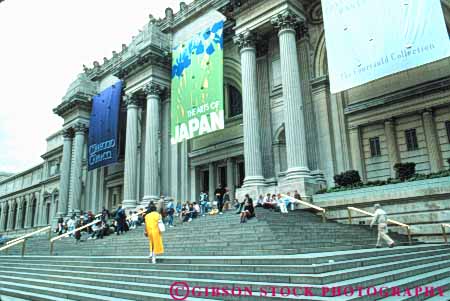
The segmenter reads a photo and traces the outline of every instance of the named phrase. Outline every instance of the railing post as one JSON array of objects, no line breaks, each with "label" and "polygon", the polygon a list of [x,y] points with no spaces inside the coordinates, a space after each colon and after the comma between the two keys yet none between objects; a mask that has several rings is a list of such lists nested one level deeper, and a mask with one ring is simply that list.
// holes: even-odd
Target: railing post
[{"label": "railing post", "polygon": [[443,224],[441,225],[442,229],[443,237],[446,244],[448,244],[448,240],[445,228],[445,225]]},{"label": "railing post", "polygon": [[50,256],[53,256],[53,253],[54,241],[50,241]]},{"label": "railing post", "polygon": [[325,223],[326,223],[326,218],[325,211],[326,210],[322,211],[322,222]]},{"label": "railing post", "polygon": [[349,224],[352,224],[352,219],[351,210],[352,209],[348,208],[347,207],[348,213]]},{"label": "railing post", "polygon": [[410,227],[408,226],[405,228],[407,229],[407,233],[409,242],[409,245],[412,245],[411,232]]},{"label": "railing post", "polygon": [[25,253],[26,243],[27,239],[24,239],[22,245],[21,257],[24,257]]}]

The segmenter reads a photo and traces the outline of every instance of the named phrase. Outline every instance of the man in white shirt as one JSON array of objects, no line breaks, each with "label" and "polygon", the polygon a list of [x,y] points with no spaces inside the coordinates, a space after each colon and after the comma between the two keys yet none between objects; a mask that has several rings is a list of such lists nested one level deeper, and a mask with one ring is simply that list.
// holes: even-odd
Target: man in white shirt
[{"label": "man in white shirt", "polygon": [[381,246],[381,239],[383,239],[388,244],[390,248],[394,247],[394,241],[389,237],[387,233],[388,233],[387,220],[388,220],[386,212],[382,209],[381,208],[380,204],[375,204],[374,207],[375,211],[374,216],[370,225],[371,228],[374,224],[378,224],[378,236],[377,241],[376,248],[380,248]]}]

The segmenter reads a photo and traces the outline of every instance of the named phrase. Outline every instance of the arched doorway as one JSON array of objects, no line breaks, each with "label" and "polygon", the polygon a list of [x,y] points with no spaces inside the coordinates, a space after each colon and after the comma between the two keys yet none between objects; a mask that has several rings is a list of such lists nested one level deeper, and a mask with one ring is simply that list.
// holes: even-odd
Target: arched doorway
[{"label": "arched doorway", "polygon": [[287,158],[286,141],[284,125],[282,125],[277,131],[275,135],[274,143],[273,144],[274,157],[275,161],[275,167],[276,175],[279,176],[284,174],[284,173],[287,169]]}]

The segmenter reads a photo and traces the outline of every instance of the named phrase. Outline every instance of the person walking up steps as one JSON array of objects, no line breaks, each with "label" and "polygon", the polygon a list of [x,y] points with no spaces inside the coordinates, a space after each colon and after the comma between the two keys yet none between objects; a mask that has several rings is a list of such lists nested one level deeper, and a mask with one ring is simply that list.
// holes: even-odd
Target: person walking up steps
[{"label": "person walking up steps", "polygon": [[156,255],[164,254],[164,249],[163,245],[162,236],[158,224],[163,217],[155,210],[157,210],[156,206],[150,206],[149,211],[145,217],[145,230],[144,235],[148,238],[149,242],[150,256],[148,256],[152,259],[152,263],[155,264],[156,262]]},{"label": "person walking up steps", "polygon": [[382,239],[387,243],[390,248],[394,247],[394,241],[388,236],[388,232],[387,221],[388,220],[386,212],[381,208],[380,204],[375,204],[374,207],[375,211],[374,216],[370,225],[371,229],[374,224],[378,224],[378,236],[377,241],[376,248],[381,248],[381,239]]}]

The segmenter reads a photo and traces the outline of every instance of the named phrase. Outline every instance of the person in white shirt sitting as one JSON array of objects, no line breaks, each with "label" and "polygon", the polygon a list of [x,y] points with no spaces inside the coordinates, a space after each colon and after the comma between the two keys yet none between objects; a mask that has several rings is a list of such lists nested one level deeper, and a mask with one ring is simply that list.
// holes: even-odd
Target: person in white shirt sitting
[{"label": "person in white shirt sitting", "polygon": [[[275,203],[277,202],[273,203],[273,199],[270,194],[271,193],[267,193],[263,200],[263,205],[262,203],[263,208],[268,209],[272,209],[276,208],[277,204]],[[275,196],[274,194],[273,196]]]},{"label": "person in white shirt sitting", "polygon": [[281,213],[285,214],[289,213],[288,212],[285,200],[281,196],[281,194],[278,194],[277,199],[277,203],[279,208],[281,212]]}]

